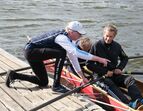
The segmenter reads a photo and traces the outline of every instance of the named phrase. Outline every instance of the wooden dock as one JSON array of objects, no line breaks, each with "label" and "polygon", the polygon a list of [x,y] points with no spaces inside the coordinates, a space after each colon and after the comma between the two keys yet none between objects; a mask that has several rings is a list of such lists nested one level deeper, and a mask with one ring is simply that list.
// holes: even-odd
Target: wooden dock
[{"label": "wooden dock", "polygon": [[[15,69],[19,69],[30,66],[28,64],[12,55],[2,49],[0,49],[0,110],[3,111],[27,111],[46,102],[47,101],[52,99],[60,95],[56,93],[56,94],[50,89],[52,88],[40,88],[37,86],[31,83],[23,81],[17,81],[12,84],[12,88],[10,88],[6,87],[5,83],[6,73],[9,69],[13,70]],[[104,111],[101,107],[89,101],[88,101],[81,99],[80,100],[81,96],[70,95],[43,108],[38,111]],[[22,71],[22,73],[29,74],[31,74],[32,71],[29,69],[30,70],[26,70]],[[52,84],[52,79],[50,79],[50,84]]]}]

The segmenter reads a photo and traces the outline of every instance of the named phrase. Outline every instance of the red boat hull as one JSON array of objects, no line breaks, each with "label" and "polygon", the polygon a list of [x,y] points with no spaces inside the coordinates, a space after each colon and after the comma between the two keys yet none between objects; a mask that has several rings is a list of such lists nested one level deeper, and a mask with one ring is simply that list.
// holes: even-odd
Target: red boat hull
[{"label": "red boat hull", "polygon": [[[100,101],[107,104],[111,105],[114,107],[108,106],[108,107],[110,111],[112,110],[113,111],[123,111],[124,109],[127,110],[136,111],[132,109],[123,103],[119,101],[107,94],[107,92],[106,92],[100,88],[95,85],[91,85],[81,90],[80,93],[82,93],[89,96],[91,98],[93,99],[91,100],[95,100],[96,103],[96,100]],[[64,67],[62,71],[61,78],[61,80],[62,84],[63,84],[68,87],[72,89],[81,85],[81,79],[72,73],[70,72]],[[54,71],[54,64],[49,64],[51,65],[46,65],[46,67],[47,71],[51,73],[52,75]],[[107,105],[102,105],[102,106],[106,107],[105,106],[107,107]],[[48,62],[50,61],[45,61]]]}]

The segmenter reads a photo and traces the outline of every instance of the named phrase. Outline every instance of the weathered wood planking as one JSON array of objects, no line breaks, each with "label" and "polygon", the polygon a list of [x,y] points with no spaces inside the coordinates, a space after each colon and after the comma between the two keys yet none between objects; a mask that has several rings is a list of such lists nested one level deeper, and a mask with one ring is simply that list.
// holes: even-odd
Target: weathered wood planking
[{"label": "weathered wood planking", "polygon": [[[40,88],[36,85],[25,81],[17,81],[12,84],[12,88],[9,88],[5,86],[5,82],[6,74],[0,76],[0,106],[2,111],[27,111],[43,103],[60,95],[59,93],[55,94],[49,87],[45,88]],[[40,109],[39,111],[80,111],[87,109],[87,104],[88,106],[89,102],[84,102],[80,101],[77,97],[71,95],[71,96],[66,97],[45,107]],[[24,62],[12,55],[2,49],[0,49],[0,73],[2,73],[7,71],[10,69],[12,70],[26,67],[30,66],[28,64]],[[22,73],[31,74],[32,71],[30,70],[25,70],[27,71],[22,71]],[[50,77],[49,79],[49,85],[53,85],[53,81]],[[97,107],[97,105],[94,106]],[[101,109],[103,110],[102,107]],[[89,109],[88,111],[90,111]]]},{"label": "weathered wood planking", "polygon": [[16,64],[21,67],[23,67],[26,66],[24,67],[29,66],[28,64],[22,61],[14,56],[10,54],[4,50],[0,48],[0,55],[3,55],[3,57],[8,58],[6,59]]}]

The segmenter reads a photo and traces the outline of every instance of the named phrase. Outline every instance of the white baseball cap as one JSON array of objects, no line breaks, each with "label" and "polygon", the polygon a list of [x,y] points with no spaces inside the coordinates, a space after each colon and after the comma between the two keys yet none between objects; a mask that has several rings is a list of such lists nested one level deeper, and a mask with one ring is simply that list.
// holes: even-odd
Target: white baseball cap
[{"label": "white baseball cap", "polygon": [[72,29],[70,30],[76,31],[83,35],[86,34],[85,30],[83,28],[82,24],[80,22],[76,21],[72,21],[71,23],[70,21],[66,27],[67,28]]}]

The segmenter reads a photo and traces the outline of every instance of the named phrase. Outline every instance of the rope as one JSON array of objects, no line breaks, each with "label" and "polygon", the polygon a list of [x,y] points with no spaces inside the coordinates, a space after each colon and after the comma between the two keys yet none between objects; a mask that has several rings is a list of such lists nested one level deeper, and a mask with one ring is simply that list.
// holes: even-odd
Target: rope
[{"label": "rope", "polygon": [[127,108],[128,109],[117,106],[106,103],[101,101],[97,100],[91,98],[90,100],[94,102],[102,104],[110,107],[117,108],[124,111],[132,111],[129,107]]}]

